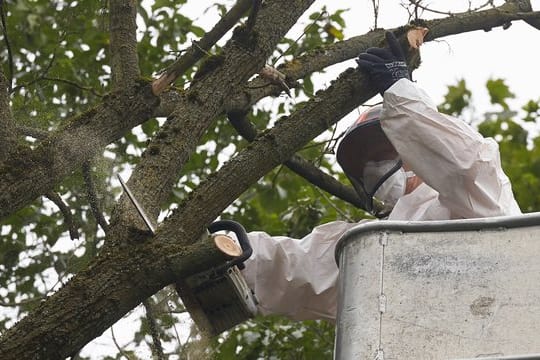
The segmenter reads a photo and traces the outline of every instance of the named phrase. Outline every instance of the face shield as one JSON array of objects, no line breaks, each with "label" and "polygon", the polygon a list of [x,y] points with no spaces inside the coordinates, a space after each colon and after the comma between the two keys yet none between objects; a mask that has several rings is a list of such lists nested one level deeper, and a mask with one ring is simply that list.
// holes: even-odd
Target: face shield
[{"label": "face shield", "polygon": [[404,195],[407,176],[402,167],[402,163],[396,151],[380,127],[379,117],[382,107],[376,107],[363,114],[349,129],[338,147],[337,154],[337,160],[359,195],[364,209],[378,217],[388,216],[398,198]]}]

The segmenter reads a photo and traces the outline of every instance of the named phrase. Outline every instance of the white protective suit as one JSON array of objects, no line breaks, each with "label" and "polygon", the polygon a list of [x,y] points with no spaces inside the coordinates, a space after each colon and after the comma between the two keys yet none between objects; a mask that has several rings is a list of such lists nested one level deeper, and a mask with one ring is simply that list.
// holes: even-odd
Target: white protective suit
[{"label": "white protective suit", "polygon": [[[410,193],[400,198],[389,216],[389,220],[440,220],[515,215],[522,213],[514,198],[509,180],[501,168],[498,144],[491,138],[483,138],[478,132],[461,120],[440,113],[424,91],[407,79],[400,79],[384,93],[383,111],[380,119],[382,128],[402,159],[424,182]],[[262,232],[253,232],[248,235],[254,251],[243,273],[248,284],[254,291],[259,301],[260,314],[281,314],[293,319],[322,319],[335,320],[337,304],[337,284],[338,270],[334,256],[335,245],[342,234],[358,224],[336,221],[317,227],[301,240],[278,236],[274,237]]]}]

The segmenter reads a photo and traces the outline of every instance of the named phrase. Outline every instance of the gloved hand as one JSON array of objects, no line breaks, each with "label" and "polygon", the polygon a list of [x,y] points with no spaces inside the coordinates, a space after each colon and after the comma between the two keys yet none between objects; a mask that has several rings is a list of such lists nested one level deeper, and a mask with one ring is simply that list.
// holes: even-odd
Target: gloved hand
[{"label": "gloved hand", "polygon": [[411,79],[404,55],[398,41],[393,33],[386,31],[385,36],[389,48],[369,48],[365,52],[360,54],[357,60],[359,67],[363,70],[368,73],[373,84],[381,95],[398,80],[404,78]]}]

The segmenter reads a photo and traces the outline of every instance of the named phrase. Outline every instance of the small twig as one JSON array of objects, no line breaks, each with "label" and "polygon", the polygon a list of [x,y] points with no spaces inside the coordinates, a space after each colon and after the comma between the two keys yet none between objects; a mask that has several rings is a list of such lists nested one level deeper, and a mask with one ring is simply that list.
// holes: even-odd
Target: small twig
[{"label": "small twig", "polygon": [[73,219],[71,212],[68,205],[63,201],[59,194],[58,194],[50,190],[45,196],[54,203],[55,203],[63,215],[64,217],[64,221],[68,228],[71,239],[75,240],[79,238],[78,230]]},{"label": "small twig", "polygon": [[35,83],[41,81],[50,81],[64,83],[71,86],[79,89],[84,91],[88,91],[94,95],[98,97],[104,97],[104,95],[98,92],[92,87],[87,87],[80,85],[73,81],[65,79],[52,77],[48,77],[44,74],[32,80],[27,83],[19,85],[13,88],[9,93],[13,93],[17,91],[22,88],[26,88]]},{"label": "small twig", "polygon": [[379,6],[379,0],[372,0],[373,9],[374,13],[374,29],[377,29],[378,27]]},{"label": "small twig", "polygon": [[[307,33],[316,23],[322,16],[327,14],[326,11],[322,11],[317,18],[312,21],[306,28],[303,32],[293,43],[293,44],[297,44],[303,36],[305,36]],[[272,66],[276,66],[275,65],[279,59],[281,59],[292,47],[292,43],[289,47],[274,60]]]},{"label": "small twig", "polygon": [[153,313],[152,306],[150,299],[143,300],[143,305],[146,311],[146,316],[148,323],[151,336],[153,341],[153,345],[151,345],[152,354],[159,360],[165,360],[165,355],[164,357],[163,349],[160,338],[158,326],[155,318]]},{"label": "small twig", "polygon": [[94,182],[92,178],[91,169],[91,161],[85,161],[82,166],[82,173],[84,181],[86,186],[87,194],[87,198],[89,202],[91,209],[96,221],[106,234],[108,231],[108,227],[109,225],[107,221],[104,217],[100,207],[99,201],[98,199]]},{"label": "small twig", "polygon": [[6,12],[7,4],[2,0],[0,0],[0,17],[2,25],[2,30],[7,50],[8,56],[9,78],[9,92],[11,92],[13,86],[14,68],[13,56],[11,46],[8,35],[7,31]]},{"label": "small twig", "polygon": [[68,85],[72,86],[84,91],[88,91],[92,93],[94,95],[98,97],[104,97],[104,95],[98,92],[93,88],[80,85],[73,81],[65,79],[59,78],[43,76],[42,80],[46,80],[51,81],[64,83]]},{"label": "small twig", "polygon": [[317,165],[321,165],[323,157],[325,154],[333,153],[333,146],[337,143],[337,139],[342,136],[340,135],[336,140],[335,136],[337,129],[337,125],[333,126],[332,133],[328,142],[325,143],[325,145],[324,149],[321,153],[319,158],[317,160]]},{"label": "small twig", "polygon": [[343,219],[347,220],[349,222],[356,222],[345,213],[327,196],[326,192],[322,191],[319,187],[315,187],[315,190],[323,197],[324,197],[329,204],[337,213],[341,215]]},{"label": "small twig", "polygon": [[111,333],[113,342],[115,345],[120,354],[129,360],[133,360],[131,356],[128,355],[130,354],[125,353],[122,347],[118,343],[114,333],[113,326],[111,326]]},{"label": "small twig", "polygon": [[41,73],[41,74],[32,80],[27,83],[19,85],[15,87],[10,90],[10,93],[13,93],[20,89],[24,87],[28,87],[41,80],[44,79],[51,68],[53,64],[56,57],[56,47],[49,62],[45,68]]},{"label": "small twig", "polygon": [[[166,301],[166,304],[170,314],[177,313],[184,313],[188,311],[185,309],[182,311],[181,312],[173,309],[172,308],[169,303],[169,301]],[[173,325],[174,332],[179,345],[182,346],[182,343],[177,330],[176,326],[176,322],[174,322]]]}]

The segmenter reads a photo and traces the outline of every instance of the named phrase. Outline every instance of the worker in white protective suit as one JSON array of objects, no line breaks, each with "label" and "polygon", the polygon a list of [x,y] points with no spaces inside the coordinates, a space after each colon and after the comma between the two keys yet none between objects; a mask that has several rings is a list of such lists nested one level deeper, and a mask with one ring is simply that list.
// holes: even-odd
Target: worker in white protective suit
[{"label": "worker in white protective suit", "polygon": [[[387,32],[388,48],[372,48],[359,55],[358,62],[360,69],[367,72],[373,84],[383,96],[383,108],[373,109],[359,119],[346,134],[337,151],[338,161],[364,202],[367,210],[391,220],[440,220],[515,215],[522,213],[514,198],[509,180],[501,168],[498,144],[492,138],[484,138],[473,128],[459,119],[440,113],[425,92],[412,82],[402,52],[394,35]],[[335,245],[342,234],[358,224],[336,221],[316,227],[310,234],[299,240],[281,236],[271,236],[263,232],[253,232],[248,235],[255,253],[246,261],[243,273],[249,286],[253,289],[259,301],[260,314],[281,314],[293,319],[319,319],[336,320],[338,270],[334,256]]]}]

